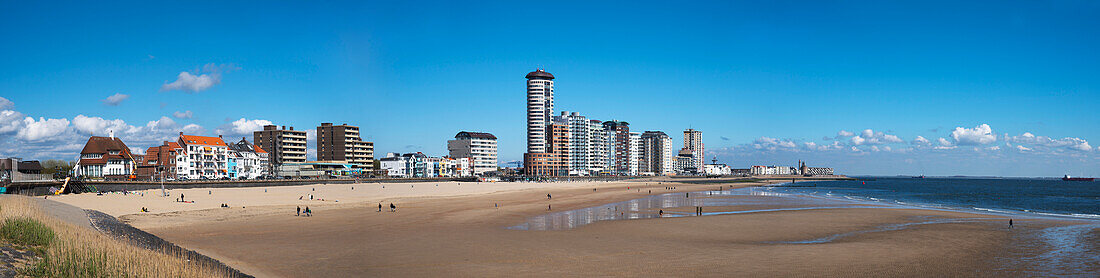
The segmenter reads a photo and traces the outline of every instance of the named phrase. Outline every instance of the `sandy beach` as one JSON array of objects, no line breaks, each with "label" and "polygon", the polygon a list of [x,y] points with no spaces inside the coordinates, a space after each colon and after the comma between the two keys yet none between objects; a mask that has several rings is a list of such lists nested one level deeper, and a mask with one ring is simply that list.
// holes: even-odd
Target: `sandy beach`
[{"label": "sandy beach", "polygon": [[[1010,244],[1022,231],[1059,224],[1051,221],[1017,220],[1018,229],[1008,230],[1005,218],[987,215],[915,209],[857,208],[817,209],[674,218],[604,221],[567,230],[535,231],[505,229],[547,212],[570,210],[635,199],[657,194],[760,185],[765,183],[685,184],[662,181],[625,181],[621,182],[525,183],[408,183],[297,186],[289,187],[173,190],[170,197],[158,197],[159,190],[99,196],[92,194],[57,196],[50,199],[111,214],[136,227],[260,277],[436,276],[715,276],[1016,276],[1028,270],[1026,265],[1005,268],[1003,261],[1026,255]],[[313,217],[294,216],[297,206],[310,206]],[[396,203],[398,212],[378,212],[377,204]],[[749,210],[776,206],[746,204],[725,210]],[[826,243],[810,244],[789,243],[838,236]],[[957,219],[961,222],[922,223],[930,219]],[[180,193],[196,203],[175,202]],[[904,229],[881,229],[890,225],[902,225]],[[138,213],[141,207],[150,207],[151,213]],[[669,211],[691,211],[689,207]]]}]

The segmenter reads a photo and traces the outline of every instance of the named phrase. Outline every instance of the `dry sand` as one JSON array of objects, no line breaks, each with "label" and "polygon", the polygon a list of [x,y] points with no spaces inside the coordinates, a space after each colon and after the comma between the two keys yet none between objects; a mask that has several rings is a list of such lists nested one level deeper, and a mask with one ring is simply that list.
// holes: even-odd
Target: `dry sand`
[{"label": "dry sand", "polygon": [[[996,262],[1005,256],[1013,231],[1006,229],[1002,220],[977,220],[972,222],[923,225],[892,231],[874,231],[884,225],[916,222],[918,217],[955,218],[987,218],[991,216],[939,211],[871,208],[855,208],[768,212],[731,215],[599,222],[566,231],[525,231],[504,229],[546,212],[548,203],[557,211],[583,208],[656,194],[671,192],[655,182],[560,183],[460,183],[371,184],[329,185],[281,187],[256,188],[208,189],[173,190],[171,198],[154,197],[155,191],[144,191],[145,196],[81,194],[51,198],[81,207],[104,211],[165,239],[220,260],[247,273],[267,277],[445,276],[475,277],[556,276],[994,276],[1006,275]],[[772,242],[807,240],[854,232],[852,236],[821,244],[777,244]],[[715,188],[720,185],[677,185],[676,193]],[[398,204],[398,213],[376,212],[378,202]],[[295,206],[309,206],[314,212],[314,217],[295,217]],[[181,192],[196,204],[174,203]],[[141,206],[152,208],[152,213],[135,213]],[[310,193],[316,198],[340,202],[307,200]],[[232,208],[217,207],[227,202]],[[1029,221],[1017,221],[1026,228]]]}]

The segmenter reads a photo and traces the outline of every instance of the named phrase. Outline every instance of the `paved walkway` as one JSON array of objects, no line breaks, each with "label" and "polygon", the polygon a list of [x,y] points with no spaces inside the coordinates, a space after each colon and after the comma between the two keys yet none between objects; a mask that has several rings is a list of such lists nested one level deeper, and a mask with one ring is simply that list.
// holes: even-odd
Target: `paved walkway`
[{"label": "paved walkway", "polygon": [[0,194],[0,198],[29,198],[39,205],[41,207],[42,211],[58,219],[75,225],[92,229],[89,217],[83,209],[67,204],[47,199],[41,196],[29,197],[24,196]]}]

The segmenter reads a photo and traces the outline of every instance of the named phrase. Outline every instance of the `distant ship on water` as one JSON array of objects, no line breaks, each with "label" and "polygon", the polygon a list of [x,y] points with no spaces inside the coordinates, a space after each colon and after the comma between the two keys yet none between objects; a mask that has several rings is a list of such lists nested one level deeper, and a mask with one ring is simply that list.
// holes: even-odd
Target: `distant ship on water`
[{"label": "distant ship on water", "polygon": [[1065,175],[1062,179],[1064,181],[1094,181],[1094,178],[1074,177],[1070,177],[1069,175]]},{"label": "distant ship on water", "polygon": [[917,176],[912,177],[912,178],[923,179],[925,178],[925,175],[921,174],[923,175]]}]

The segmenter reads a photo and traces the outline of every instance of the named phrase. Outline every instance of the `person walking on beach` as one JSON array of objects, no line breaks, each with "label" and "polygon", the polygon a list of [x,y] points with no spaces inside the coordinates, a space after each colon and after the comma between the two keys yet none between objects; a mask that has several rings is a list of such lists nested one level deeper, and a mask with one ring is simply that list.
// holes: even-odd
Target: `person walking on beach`
[{"label": "person walking on beach", "polygon": [[390,212],[396,212],[396,206],[392,203],[390,203]]},{"label": "person walking on beach", "polygon": [[659,210],[659,217],[662,217],[663,215],[663,209]]},{"label": "person walking on beach", "polygon": [[302,210],[301,206],[299,206],[297,207],[296,216],[300,216],[301,214],[301,210]]},{"label": "person walking on beach", "polygon": [[1011,218],[1009,221],[1009,228],[1012,229],[1013,227],[1013,221]]},{"label": "person walking on beach", "polygon": [[547,194],[547,198],[549,201],[552,197],[551,194]]},{"label": "person walking on beach", "polygon": [[378,203],[378,212],[381,212],[382,208],[383,207],[381,203]]},{"label": "person walking on beach", "polygon": [[309,207],[307,207],[309,206],[305,207],[305,214],[307,217],[311,217],[311,211]]}]

